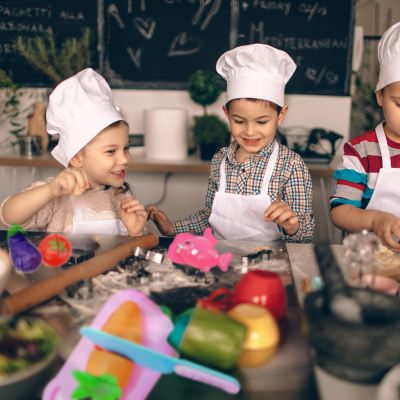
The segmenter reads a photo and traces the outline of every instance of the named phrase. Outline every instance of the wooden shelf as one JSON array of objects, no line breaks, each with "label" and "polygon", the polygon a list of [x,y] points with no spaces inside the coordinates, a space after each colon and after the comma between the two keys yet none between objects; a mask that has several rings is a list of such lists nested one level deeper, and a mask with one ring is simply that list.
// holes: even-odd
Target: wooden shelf
[{"label": "wooden shelf", "polygon": [[[149,159],[142,156],[138,157],[134,157],[133,162],[129,164],[128,172],[149,173],[175,173],[198,174],[208,174],[210,170],[210,162],[201,160],[195,156],[191,156],[183,160],[170,161],[156,160]],[[0,166],[26,167],[49,168],[54,168],[61,169],[64,167],[56,161],[49,153],[44,155],[27,157],[16,155],[0,155]],[[307,164],[312,176],[319,177],[331,177],[339,161],[335,160],[329,164],[325,164],[311,163]]]}]

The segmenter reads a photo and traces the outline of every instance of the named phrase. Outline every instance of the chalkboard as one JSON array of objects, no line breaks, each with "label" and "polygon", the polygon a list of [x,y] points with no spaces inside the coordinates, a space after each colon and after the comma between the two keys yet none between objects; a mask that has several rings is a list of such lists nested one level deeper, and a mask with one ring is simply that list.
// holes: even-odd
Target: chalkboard
[{"label": "chalkboard", "polygon": [[255,1],[237,1],[240,5],[232,19],[235,23],[232,27],[233,35],[237,38],[236,45],[241,45],[258,42],[270,45],[283,50],[292,56],[298,67],[287,87],[286,93],[302,93],[334,95],[348,94],[351,75],[351,65],[353,41],[353,5],[351,0],[299,1]]},{"label": "chalkboard", "polygon": [[25,42],[37,36],[43,36],[48,32],[53,31],[57,45],[61,45],[66,38],[80,38],[85,27],[90,29],[91,41],[92,67],[98,68],[99,63],[97,47],[98,41],[98,4],[96,0],[0,0],[0,67],[8,73],[11,72],[14,81],[25,86],[51,86],[52,82],[48,76],[36,70],[19,54],[16,44],[17,37],[22,36]]},{"label": "chalkboard", "polygon": [[120,86],[125,87],[133,84],[137,87],[149,87],[178,88],[183,87],[189,75],[197,69],[213,70],[217,59],[221,52],[229,48],[229,19],[230,12],[229,1],[215,0],[211,1],[207,0],[197,1],[155,0],[149,1],[105,0],[104,4],[105,18],[105,74],[113,86]]},{"label": "chalkboard", "polygon": [[[214,70],[217,59],[224,51],[239,45],[261,42],[285,50],[293,57],[298,67],[287,88],[287,94],[349,95],[353,39],[354,9],[354,0],[285,1],[271,0],[84,0],[8,1],[0,0],[0,19],[8,18],[1,9],[6,6],[50,8],[53,13],[48,18],[44,12],[38,16],[26,18],[29,23],[42,23],[51,28],[62,37],[78,34],[85,27],[89,27],[96,37],[97,45],[93,47],[95,54],[92,65],[100,71],[114,88],[185,89],[189,75],[198,69]],[[12,48],[12,39],[17,32],[7,32],[7,39],[0,35],[0,63],[15,67],[14,77],[23,84],[28,81],[41,85],[47,81],[40,74],[32,72],[28,78],[24,73],[25,67],[14,53],[12,58],[5,50],[5,40]],[[60,18],[61,11],[70,13],[74,18]],[[14,15],[14,23],[24,20],[20,16]],[[25,32],[27,36],[41,33]],[[77,15],[84,16],[80,20]]]}]

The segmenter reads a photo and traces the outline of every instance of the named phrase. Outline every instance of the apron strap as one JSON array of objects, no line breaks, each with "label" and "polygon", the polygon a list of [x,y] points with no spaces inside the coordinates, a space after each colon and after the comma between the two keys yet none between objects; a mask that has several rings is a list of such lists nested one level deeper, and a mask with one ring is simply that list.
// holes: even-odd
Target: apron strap
[{"label": "apron strap", "polygon": [[391,161],[389,149],[383,127],[383,123],[381,122],[375,129],[376,134],[377,136],[378,142],[382,157],[382,168],[385,169],[391,169]]},{"label": "apron strap", "polygon": [[272,177],[273,171],[275,167],[277,160],[279,152],[279,144],[275,140],[274,148],[271,155],[267,165],[265,173],[263,182],[261,187],[260,194],[265,195],[269,194],[268,193],[269,184]]},{"label": "apron strap", "polygon": [[224,157],[220,165],[220,180],[218,192],[219,191],[223,193],[225,192],[226,184],[226,178],[225,169],[226,161],[225,163],[226,158]]}]

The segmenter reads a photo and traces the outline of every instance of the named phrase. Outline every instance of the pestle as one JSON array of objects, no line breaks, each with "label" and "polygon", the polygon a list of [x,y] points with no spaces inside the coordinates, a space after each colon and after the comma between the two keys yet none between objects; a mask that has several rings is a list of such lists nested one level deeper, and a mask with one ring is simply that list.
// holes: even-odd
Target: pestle
[{"label": "pestle", "polygon": [[362,307],[355,298],[352,297],[350,289],[346,283],[342,273],[333,255],[330,247],[327,242],[321,242],[316,245],[314,250],[322,277],[324,281],[323,293],[325,306],[327,308],[339,319],[345,321],[353,323],[363,323]]}]

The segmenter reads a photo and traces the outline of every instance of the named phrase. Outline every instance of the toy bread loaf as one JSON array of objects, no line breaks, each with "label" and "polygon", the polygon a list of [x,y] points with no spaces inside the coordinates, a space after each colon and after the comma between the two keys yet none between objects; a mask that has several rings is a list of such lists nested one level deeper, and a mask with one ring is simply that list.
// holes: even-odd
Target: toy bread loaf
[{"label": "toy bread loaf", "polygon": [[[103,331],[129,341],[140,344],[141,340],[141,332],[142,320],[139,306],[135,303],[131,301],[126,301],[117,308],[102,327]],[[98,376],[109,373],[116,377],[118,384],[121,389],[125,388],[130,378],[133,371],[134,363],[126,358],[102,349],[96,346],[92,351],[89,356],[86,367],[86,372]]]},{"label": "toy bread loaf", "polygon": [[47,279],[32,285],[31,286],[5,298],[0,304],[0,315],[14,315],[31,308],[41,303],[50,299],[61,292],[69,286],[84,279],[89,279],[107,271],[115,267],[118,262],[132,255],[132,251],[137,247],[147,249],[151,249],[157,246],[159,242],[158,236],[154,234],[148,234],[142,236],[134,237],[119,245],[112,249],[98,255],[91,259],[63,271]]}]

